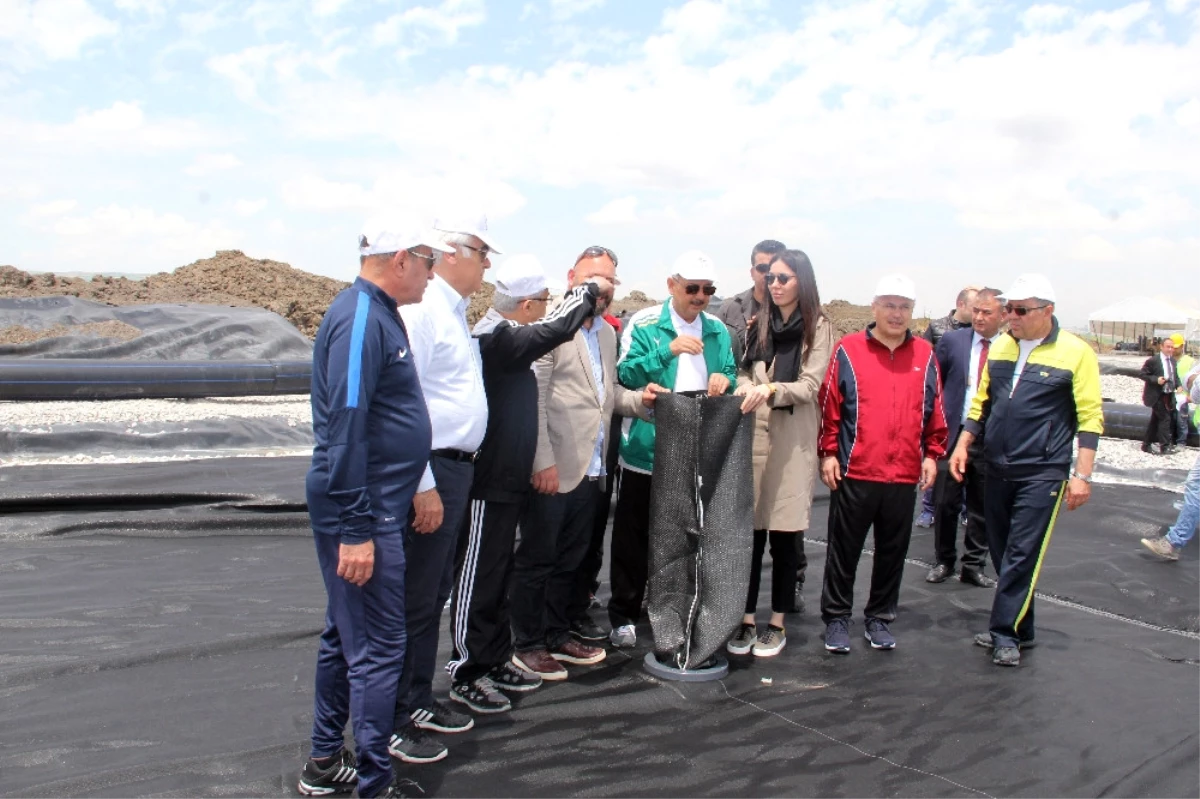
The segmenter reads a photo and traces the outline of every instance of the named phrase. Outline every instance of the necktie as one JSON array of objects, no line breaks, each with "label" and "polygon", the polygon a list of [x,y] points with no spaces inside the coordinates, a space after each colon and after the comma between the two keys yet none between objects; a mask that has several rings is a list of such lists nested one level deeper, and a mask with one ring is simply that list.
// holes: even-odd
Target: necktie
[{"label": "necktie", "polygon": [[981,339],[980,353],[978,361],[976,379],[976,389],[981,384],[982,375],[987,359],[990,342],[988,338]]}]

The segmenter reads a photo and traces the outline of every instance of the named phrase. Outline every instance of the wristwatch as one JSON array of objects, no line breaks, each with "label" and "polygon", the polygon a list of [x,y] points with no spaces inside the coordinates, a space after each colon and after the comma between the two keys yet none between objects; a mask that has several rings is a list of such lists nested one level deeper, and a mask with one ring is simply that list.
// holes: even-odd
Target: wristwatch
[{"label": "wristwatch", "polygon": [[767,386],[769,392],[769,396],[774,396],[777,390],[776,383],[771,382],[767,384]]},{"label": "wristwatch", "polygon": [[1079,479],[1085,482],[1090,484],[1092,481],[1092,475],[1084,475],[1076,471],[1072,471],[1071,476],[1074,478]]}]

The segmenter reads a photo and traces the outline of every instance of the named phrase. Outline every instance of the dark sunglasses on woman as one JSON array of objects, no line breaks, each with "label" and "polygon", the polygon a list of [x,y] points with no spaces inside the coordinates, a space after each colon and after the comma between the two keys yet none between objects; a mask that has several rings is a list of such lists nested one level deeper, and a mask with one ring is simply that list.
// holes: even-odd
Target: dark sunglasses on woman
[{"label": "dark sunglasses on woman", "polygon": [[705,296],[713,296],[716,292],[716,287],[713,285],[700,286],[699,284],[689,284],[684,287],[687,295],[696,295],[702,291]]},{"label": "dark sunglasses on woman", "polygon": [[772,274],[768,273],[765,277],[765,282],[768,286],[773,284],[777,279],[781,286],[786,286],[789,281],[793,279],[793,275],[783,274]]}]

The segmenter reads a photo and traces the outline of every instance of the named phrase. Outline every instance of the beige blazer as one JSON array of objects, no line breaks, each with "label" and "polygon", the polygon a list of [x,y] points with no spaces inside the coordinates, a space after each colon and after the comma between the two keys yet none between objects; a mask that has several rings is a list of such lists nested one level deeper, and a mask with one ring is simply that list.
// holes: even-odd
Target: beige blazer
[{"label": "beige blazer", "polygon": [[[602,424],[609,425],[614,408],[618,414],[649,419],[648,411],[641,402],[641,392],[629,391],[616,382],[616,335],[612,326],[598,317],[593,323],[600,326],[599,341],[604,382],[604,402],[600,401],[586,341],[582,331],[536,362],[533,367],[538,385],[538,441],[533,470],[537,472],[553,466],[558,467],[559,493],[567,493],[575,489],[586,475]],[[605,430],[606,440],[608,436],[619,435],[619,430]]]},{"label": "beige blazer", "polygon": [[[753,474],[755,489],[755,528],[785,532],[808,530],[815,481],[818,471],[817,447],[820,417],[818,395],[832,353],[834,331],[828,320],[822,316],[817,326],[811,350],[795,382],[777,384],[777,394],[757,410],[753,453]],[[774,363],[769,369],[761,362],[755,362],[752,370],[739,372],[738,384],[765,384],[773,381]]]}]

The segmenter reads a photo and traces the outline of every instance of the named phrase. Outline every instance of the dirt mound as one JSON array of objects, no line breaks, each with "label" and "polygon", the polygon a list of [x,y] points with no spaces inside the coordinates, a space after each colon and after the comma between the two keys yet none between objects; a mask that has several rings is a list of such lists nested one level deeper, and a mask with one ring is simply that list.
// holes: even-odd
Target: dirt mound
[{"label": "dirt mound", "polygon": [[96,276],[89,280],[45,274],[32,275],[10,266],[0,266],[0,297],[28,297],[66,295],[117,305],[160,303],[196,303],[265,308],[286,318],[309,338],[314,337],[325,312],[336,294],[348,285],[344,282],[304,272],[287,264],[266,259],[254,259],[237,250],[227,250],[167,273],[159,273],[137,281],[121,277]]},{"label": "dirt mound", "polygon": [[118,341],[127,341],[138,337],[142,333],[137,328],[119,321],[89,323],[70,326],[59,324],[40,330],[35,330],[19,325],[0,328],[0,344],[28,344],[45,339],[66,336],[81,336]]}]

